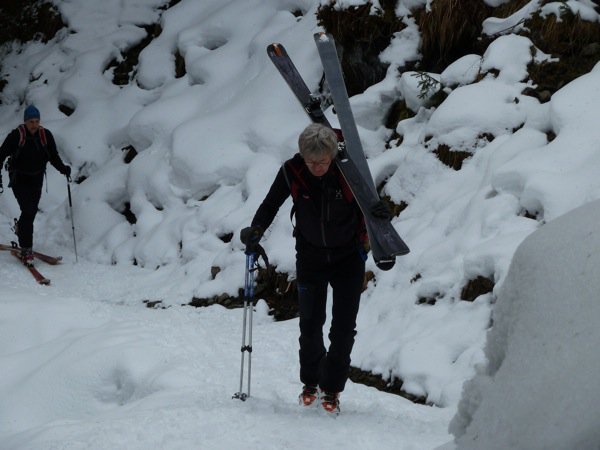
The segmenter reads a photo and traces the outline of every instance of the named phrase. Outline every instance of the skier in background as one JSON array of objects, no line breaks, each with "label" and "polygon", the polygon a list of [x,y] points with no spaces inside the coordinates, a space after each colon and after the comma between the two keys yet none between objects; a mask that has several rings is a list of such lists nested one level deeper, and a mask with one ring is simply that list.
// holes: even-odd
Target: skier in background
[{"label": "skier in background", "polygon": [[[264,232],[270,225],[284,201],[291,195],[293,202],[292,212],[295,216],[296,262],[300,325],[300,380],[304,384],[299,399],[301,405],[309,406],[319,400],[323,409],[330,413],[339,414],[339,397],[349,376],[350,356],[356,333],[356,321],[363,284],[368,247],[368,239],[363,215],[348,186],[334,161],[338,149],[336,132],[320,124],[310,124],[299,136],[299,153],[282,165],[267,195],[255,214],[250,227],[241,230],[240,237],[249,252],[255,249]],[[326,350],[323,338],[323,328],[326,318],[327,285],[332,286],[333,296],[331,327],[329,331],[330,346]],[[392,218],[387,205],[380,200],[372,206],[371,212],[378,217]]]},{"label": "skier in background", "polygon": [[16,225],[16,231],[21,249],[21,259],[24,264],[30,266],[33,262],[32,246],[33,242],[33,225],[41,196],[43,181],[48,161],[62,174],[69,178],[71,173],[71,168],[63,163],[58,154],[55,141],[51,132],[40,125],[40,111],[33,105],[29,105],[24,112],[24,123],[9,133],[0,148],[0,169],[6,158],[9,158],[8,169],[10,181],[9,185],[12,189],[21,211],[20,217]]}]

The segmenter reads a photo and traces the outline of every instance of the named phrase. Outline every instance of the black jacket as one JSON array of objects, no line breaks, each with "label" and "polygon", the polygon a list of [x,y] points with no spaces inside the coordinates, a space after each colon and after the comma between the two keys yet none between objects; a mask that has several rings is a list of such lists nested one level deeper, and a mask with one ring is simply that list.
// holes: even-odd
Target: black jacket
[{"label": "black jacket", "polygon": [[363,217],[357,203],[351,196],[350,192],[334,162],[324,176],[316,177],[311,174],[300,155],[296,154],[292,159],[286,161],[278,173],[267,195],[254,216],[252,225],[262,227],[264,231],[269,227],[282,204],[291,194],[294,202],[296,247],[299,256],[306,255],[337,255],[341,257],[351,252],[356,252],[367,237]]},{"label": "black jacket", "polygon": [[0,148],[0,168],[4,163],[5,159],[10,156],[13,156],[11,163],[11,179],[11,185],[17,185],[22,186],[27,185],[34,186],[43,184],[43,178],[47,163],[49,162],[61,173],[65,173],[66,167],[59,156],[54,138],[52,134],[49,130],[44,128],[47,143],[45,146],[41,144],[39,129],[33,136],[25,130],[25,142],[23,146],[19,148],[19,130],[15,129],[9,133]]}]

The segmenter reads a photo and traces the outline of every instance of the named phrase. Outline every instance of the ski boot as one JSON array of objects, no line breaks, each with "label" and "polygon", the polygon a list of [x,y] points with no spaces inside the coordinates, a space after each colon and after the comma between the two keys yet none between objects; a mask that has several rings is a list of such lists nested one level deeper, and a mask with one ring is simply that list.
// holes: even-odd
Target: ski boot
[{"label": "ski boot", "polygon": [[340,413],[339,400],[339,393],[323,392],[320,398],[321,402],[321,405],[324,411],[328,413],[336,416]]},{"label": "ski boot", "polygon": [[318,390],[317,386],[305,385],[304,386],[299,396],[299,405],[306,407],[311,406],[318,398]]},{"label": "ski boot", "polygon": [[20,253],[20,258],[23,264],[28,267],[33,267],[33,262],[34,258],[32,248],[28,247],[26,248],[21,248]]}]

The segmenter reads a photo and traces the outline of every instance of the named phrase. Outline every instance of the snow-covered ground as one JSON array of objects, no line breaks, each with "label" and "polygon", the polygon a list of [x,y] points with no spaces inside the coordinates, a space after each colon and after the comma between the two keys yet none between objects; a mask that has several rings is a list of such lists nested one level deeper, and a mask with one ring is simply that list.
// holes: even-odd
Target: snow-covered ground
[{"label": "snow-covered ground", "polygon": [[166,281],[149,270],[71,261],[56,267],[39,266],[53,281],[53,287],[35,286],[26,270],[13,263],[11,255],[0,252],[0,368],[0,449],[233,449],[336,448],[387,449],[430,449],[450,439],[446,429],[453,410],[414,405],[410,401],[350,382],[342,399],[343,415],[336,419],[327,416],[318,409],[303,410],[295,401],[299,392],[297,352],[297,320],[274,323],[261,302],[254,313],[251,399],[243,402],[231,398],[239,390],[242,313],[217,306],[208,308],[176,307],[149,310],[142,302]]},{"label": "snow-covered ground", "polygon": [[[500,393],[485,389],[497,377],[526,376],[496,369],[510,349],[491,340],[526,339],[494,328],[484,351],[494,300],[494,324],[514,322],[501,305],[519,303],[515,294],[549,281],[541,270],[535,283],[508,270],[516,249],[529,234],[576,207],[600,198],[599,159],[600,66],[564,87],[545,105],[526,95],[528,63],[549,60],[527,38],[510,34],[497,37],[483,55],[466,55],[432,78],[440,81],[450,96],[436,109],[426,107],[415,73],[397,77],[397,67],[418,57],[419,32],[408,10],[429,0],[399,1],[398,12],[406,25],[380,57],[391,64],[385,79],[351,101],[376,183],[387,180],[383,193],[410,206],[393,222],[412,250],[387,273],[367,262],[376,277],[362,297],[353,364],[366,370],[403,379],[406,392],[426,397],[436,407],[416,406],[403,399],[350,383],[342,398],[343,414],[336,421],[297,407],[297,322],[271,323],[264,303],[258,304],[253,359],[253,399],[244,403],[230,399],[239,382],[241,311],[181,306],[193,298],[236,293],[243,283],[244,257],[237,234],[250,220],[281,163],[295,153],[296,138],[308,121],[269,61],[265,49],[270,42],[282,42],[313,89],[322,75],[313,41],[318,0],[183,1],[163,12],[164,0],[112,1],[56,0],[68,27],[49,42],[5,49],[1,73],[8,82],[1,95],[0,136],[4,136],[21,121],[24,104],[35,103],[42,113],[42,123],[55,133],[61,155],[85,181],[72,187],[79,262],[75,264],[65,180],[50,167],[36,225],[35,242],[37,249],[66,256],[63,266],[39,268],[52,280],[52,287],[35,286],[29,274],[7,253],[0,253],[0,394],[0,448],[303,448],[316,441],[328,448],[432,448],[452,440],[446,429],[459,404],[463,383],[480,373],[464,396],[451,430],[464,446],[477,435],[496,439],[485,404],[495,412],[497,396],[515,392],[507,381]],[[283,272],[295,273],[288,202],[263,240],[271,261]],[[142,27],[159,21],[163,32],[144,49],[130,85],[114,86],[109,62],[146,36]],[[393,132],[381,125],[389,104],[402,97],[417,115],[398,124],[402,144],[385,151],[385,142]],[[439,144],[475,153],[458,172],[442,165],[432,152]],[[11,240],[9,225],[19,212],[10,189],[0,196],[0,239]],[[472,302],[459,300],[464,284],[480,275],[495,281],[496,288]],[[591,21],[600,20],[590,0],[567,2]],[[187,75],[175,78],[175,52],[184,57]],[[122,148],[132,144],[139,153],[129,165],[124,162]],[[535,0],[510,20],[519,20],[541,7]],[[521,394],[531,408],[544,408],[547,400]],[[541,341],[534,341],[523,358],[535,361]],[[548,381],[554,393],[570,382],[557,376]],[[544,14],[559,14],[562,2],[543,5]],[[564,301],[547,291],[535,304]],[[161,301],[165,309],[147,309],[142,301]],[[130,224],[122,213],[129,205],[138,222]],[[551,340],[549,349],[569,351],[570,346]],[[552,259],[525,246],[530,258]],[[58,109],[61,104],[76,109],[68,118]],[[576,415],[562,426],[571,429],[582,418]],[[487,20],[487,27],[504,29],[502,21]],[[437,299],[435,305],[417,304],[419,298]],[[532,363],[528,381],[541,375]],[[211,270],[215,265],[222,269],[213,280]]]}]

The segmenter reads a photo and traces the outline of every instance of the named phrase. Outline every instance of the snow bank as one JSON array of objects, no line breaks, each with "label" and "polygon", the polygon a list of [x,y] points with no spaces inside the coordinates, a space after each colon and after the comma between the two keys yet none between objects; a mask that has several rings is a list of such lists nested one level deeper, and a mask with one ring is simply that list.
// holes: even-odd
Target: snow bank
[{"label": "snow bank", "polygon": [[449,428],[456,437],[457,449],[551,448],[555,449],[596,448],[600,440],[598,421],[600,414],[600,392],[598,378],[600,363],[597,344],[600,340],[600,304],[597,299],[600,288],[600,254],[594,250],[600,247],[598,224],[600,220],[600,201],[595,201],[562,216],[544,226],[526,239],[517,250],[493,311],[494,325],[488,335],[485,353],[489,362],[473,380],[467,383],[457,413]]}]

